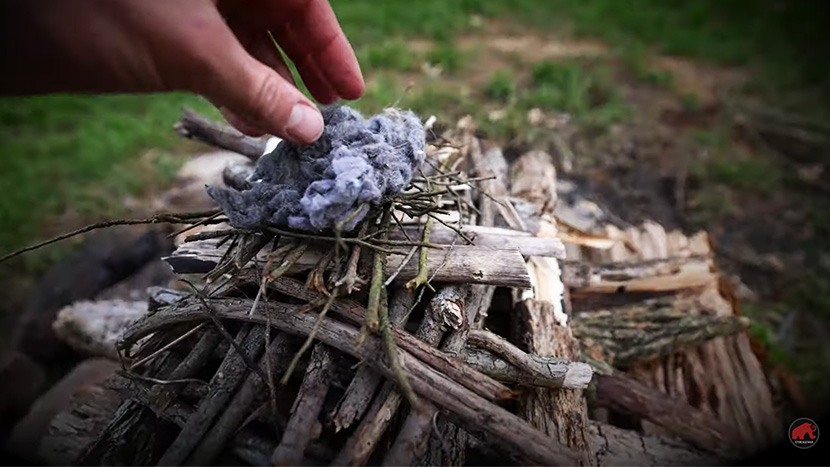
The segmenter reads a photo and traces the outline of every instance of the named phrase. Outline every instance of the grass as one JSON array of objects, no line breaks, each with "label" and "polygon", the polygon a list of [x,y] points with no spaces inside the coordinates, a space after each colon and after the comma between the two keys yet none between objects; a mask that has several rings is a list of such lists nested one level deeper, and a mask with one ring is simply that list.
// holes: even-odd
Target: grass
[{"label": "grass", "polygon": [[497,101],[506,103],[516,94],[516,81],[512,73],[507,70],[498,70],[491,73],[487,79],[483,89],[484,95],[489,98]]},{"label": "grass", "polygon": [[369,69],[382,70],[409,71],[417,69],[417,58],[409,50],[405,41],[398,39],[394,39],[375,45],[367,45],[358,50],[357,55],[362,66]]},{"label": "grass", "polygon": [[[125,196],[137,193],[143,186],[128,164],[149,148],[170,148],[179,140],[172,130],[172,124],[178,119],[182,106],[190,106],[210,115],[217,115],[207,103],[192,96],[173,94],[150,96],[75,96],[63,95],[23,99],[4,99],[0,111],[0,152],[5,155],[0,160],[0,185],[8,187],[0,201],[0,221],[4,227],[0,232],[0,249],[5,251],[37,237],[42,223],[69,209],[86,213],[97,212],[106,201],[118,202]],[[100,195],[90,196],[92,185]],[[169,173],[172,169],[168,167],[162,171]]]},{"label": "grass", "polygon": [[451,43],[442,42],[433,47],[427,54],[427,60],[430,64],[440,66],[443,70],[452,75],[457,74],[462,71],[467,59],[466,55]]},{"label": "grass", "polygon": [[609,76],[609,71],[605,66],[577,61],[556,62],[544,61],[531,66],[531,76],[530,91],[523,99],[524,107],[529,108],[537,107],[542,109],[568,113],[580,120],[605,126],[620,120],[626,115],[625,106]]}]

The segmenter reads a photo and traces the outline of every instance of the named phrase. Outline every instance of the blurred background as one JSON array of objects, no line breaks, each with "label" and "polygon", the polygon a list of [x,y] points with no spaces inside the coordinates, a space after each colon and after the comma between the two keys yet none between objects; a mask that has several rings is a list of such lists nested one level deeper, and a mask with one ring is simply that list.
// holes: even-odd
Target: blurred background
[{"label": "blurred background", "polygon": [[[367,95],[353,104],[368,114],[389,106],[407,107],[448,127],[467,113],[475,118],[480,136],[504,147],[508,157],[536,147],[556,155],[559,169],[588,183],[617,214],[634,223],[650,218],[670,228],[708,231],[715,240],[720,268],[741,279],[743,313],[754,320],[752,331],[769,356],[768,363],[795,376],[810,404],[820,404],[830,385],[825,373],[830,367],[830,197],[827,181],[830,151],[830,44],[825,33],[830,21],[828,2],[761,0],[589,0],[575,1],[483,0],[332,0],[332,5],[356,51],[367,81]],[[181,164],[205,148],[177,137],[172,128],[185,105],[218,120],[218,113],[196,96],[173,94],[146,96],[56,96],[0,99],[0,251],[7,251],[98,220],[139,215],[157,207],[151,201],[170,187]],[[4,294],[0,323],[9,322],[43,274],[81,244],[80,237],[0,265]]]}]

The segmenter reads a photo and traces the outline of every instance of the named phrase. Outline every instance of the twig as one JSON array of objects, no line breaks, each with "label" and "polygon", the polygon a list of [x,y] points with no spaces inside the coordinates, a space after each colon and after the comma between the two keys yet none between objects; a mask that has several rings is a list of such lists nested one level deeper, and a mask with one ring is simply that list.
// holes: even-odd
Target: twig
[{"label": "twig", "polygon": [[[416,277],[405,284],[405,287],[410,290],[414,290],[419,287],[427,283],[428,279],[428,268],[427,264],[428,254],[428,249],[422,246],[420,251],[419,262],[419,271]],[[429,243],[429,239],[433,224],[433,217],[429,217],[425,225],[422,235],[422,243]]]},{"label": "twig", "polygon": [[197,212],[174,214],[176,213],[165,213],[155,215],[149,218],[139,219],[130,219],[112,220],[91,224],[73,231],[59,235],[39,243],[25,247],[7,254],[0,259],[0,263],[4,262],[20,255],[69,238],[96,230],[115,226],[147,224],[166,223],[175,224],[184,223],[188,220],[196,217],[213,216],[217,214],[218,210],[213,210],[206,212]]},{"label": "twig", "polygon": [[214,214],[203,219],[195,223],[183,228],[168,235],[167,238],[175,238],[181,234],[191,230],[197,227],[205,224],[221,215],[223,213],[220,211]]},{"label": "twig", "polygon": [[133,371],[159,355],[163,352],[171,348],[189,337],[205,326],[206,323],[201,323],[191,329],[159,349],[130,366],[130,371]]},{"label": "twig", "polygon": [[388,301],[385,286],[383,292],[382,303],[380,308],[379,319],[380,328],[387,355],[388,363],[392,372],[395,376],[400,390],[412,407],[416,407],[419,402],[412,388],[404,371],[401,366],[396,343],[392,330],[392,324],[389,318]]},{"label": "twig", "polygon": [[398,267],[387,279],[382,286],[388,287],[395,279],[409,262],[414,255],[418,250],[418,246],[413,246],[408,253],[404,258],[401,263]]},{"label": "twig", "polygon": [[[374,332],[378,330],[379,322],[378,312],[384,280],[383,278],[384,274],[386,259],[386,255],[380,251],[376,251],[374,257],[372,277],[370,285],[369,296],[365,320],[365,324],[368,330]],[[389,206],[384,208],[383,218],[380,229],[387,231],[382,237],[388,237],[388,228],[390,223],[391,211]]]},{"label": "twig", "polygon": [[255,372],[265,380],[266,376],[262,371],[248,356],[221,322],[213,309],[207,300],[199,290],[188,280],[181,278],[180,280],[189,286],[193,291],[195,296],[207,311],[210,318],[223,336],[230,344],[240,356],[250,370]]},{"label": "twig", "polygon": [[323,320],[337,297],[338,291],[336,288],[329,296],[325,304],[319,314],[317,320],[311,330],[302,346],[292,359],[280,382],[283,385],[287,384],[290,377],[303,355],[311,346]]}]

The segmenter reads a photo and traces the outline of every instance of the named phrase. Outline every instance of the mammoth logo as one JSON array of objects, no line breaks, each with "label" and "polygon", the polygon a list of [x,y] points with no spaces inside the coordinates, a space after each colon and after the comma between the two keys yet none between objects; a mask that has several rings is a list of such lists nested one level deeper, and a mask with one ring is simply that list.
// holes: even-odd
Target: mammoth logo
[{"label": "mammoth logo", "polygon": [[813,420],[806,418],[799,418],[790,425],[789,432],[789,436],[790,440],[795,447],[802,449],[806,449],[815,445],[819,437],[819,430],[818,426]]}]

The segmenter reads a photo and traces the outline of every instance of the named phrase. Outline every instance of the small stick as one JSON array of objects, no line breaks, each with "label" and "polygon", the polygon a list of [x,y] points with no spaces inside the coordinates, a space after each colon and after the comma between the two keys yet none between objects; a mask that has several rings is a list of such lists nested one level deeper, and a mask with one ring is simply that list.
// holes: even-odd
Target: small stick
[{"label": "small stick", "polygon": [[[372,278],[371,280],[365,322],[366,327],[373,332],[378,331],[379,323],[378,312],[384,280],[383,281],[386,259],[386,255],[382,252],[376,250],[374,258]],[[391,219],[390,218],[391,211],[389,207],[386,207],[383,216],[382,223],[380,228],[387,231],[382,237],[388,237],[388,230]]]},{"label": "small stick", "polygon": [[387,296],[385,286],[382,293],[382,302],[380,307],[379,322],[382,338],[386,349],[387,357],[390,369],[394,375],[400,390],[412,407],[417,407],[418,400],[401,365],[395,338],[392,331],[392,323],[390,322]]},{"label": "small stick", "polygon": [[[360,257],[361,248],[361,244],[355,244],[352,248],[348,262],[346,272],[343,276],[336,281],[335,286],[341,286],[345,285],[346,294],[351,294],[355,289],[355,284],[359,282],[360,280],[357,275],[357,269]],[[368,228],[369,222],[367,221],[363,223],[358,234],[361,237],[365,235]]]},{"label": "small stick", "polygon": [[205,211],[200,212],[182,213],[178,214],[170,213],[157,214],[149,218],[141,219],[130,219],[112,220],[91,224],[73,231],[59,235],[47,240],[28,246],[7,254],[0,259],[1,263],[25,253],[36,250],[48,245],[79,235],[92,231],[115,226],[166,223],[174,224],[185,223],[185,221],[196,217],[215,216],[219,210]]},{"label": "small stick", "polygon": [[248,368],[256,373],[265,380],[266,377],[260,368],[247,355],[222,323],[209,303],[198,289],[188,280],[181,278],[180,280],[189,286],[193,290],[195,295],[202,305],[207,311],[210,318],[219,330],[222,335],[231,345],[243,360]]},{"label": "small stick", "polygon": [[396,270],[386,280],[383,285],[384,287],[388,287],[395,279],[409,262],[414,255],[418,250],[418,246],[413,246],[403,260]]},{"label": "small stick", "polygon": [[201,220],[188,226],[183,228],[168,235],[167,238],[174,238],[181,234],[189,231],[199,226],[203,225],[212,220],[218,217],[222,214],[222,210],[212,215],[204,218]]},{"label": "small stick", "polygon": [[[428,282],[428,269],[427,265],[428,255],[428,249],[422,246],[420,251],[419,264],[419,271],[416,277],[406,283],[405,287],[410,290],[414,290]],[[422,243],[428,243],[433,225],[433,217],[429,217],[425,225],[422,235]]]},{"label": "small stick", "polygon": [[225,237],[236,234],[249,233],[249,231],[242,229],[222,229],[220,230],[216,230],[199,232],[189,236],[184,239],[184,242],[187,243],[198,241]]},{"label": "small stick", "polygon": [[328,348],[322,344],[318,344],[313,351],[310,362],[293,407],[291,415],[279,444],[271,456],[271,465],[301,465],[303,458],[303,454],[310,440],[327,392],[334,376],[334,361]]},{"label": "small stick", "polygon": [[130,366],[130,371],[137,369],[163,352],[171,348],[189,337],[205,326],[207,322],[204,322],[199,324],[175,339],[159,349]]},{"label": "small stick", "polygon": [[318,318],[300,349],[294,356],[280,382],[283,385],[287,384],[290,377],[302,356],[312,344],[321,324],[332,305],[338,294],[338,290],[337,289],[331,294],[330,294],[324,306],[319,314]]}]

